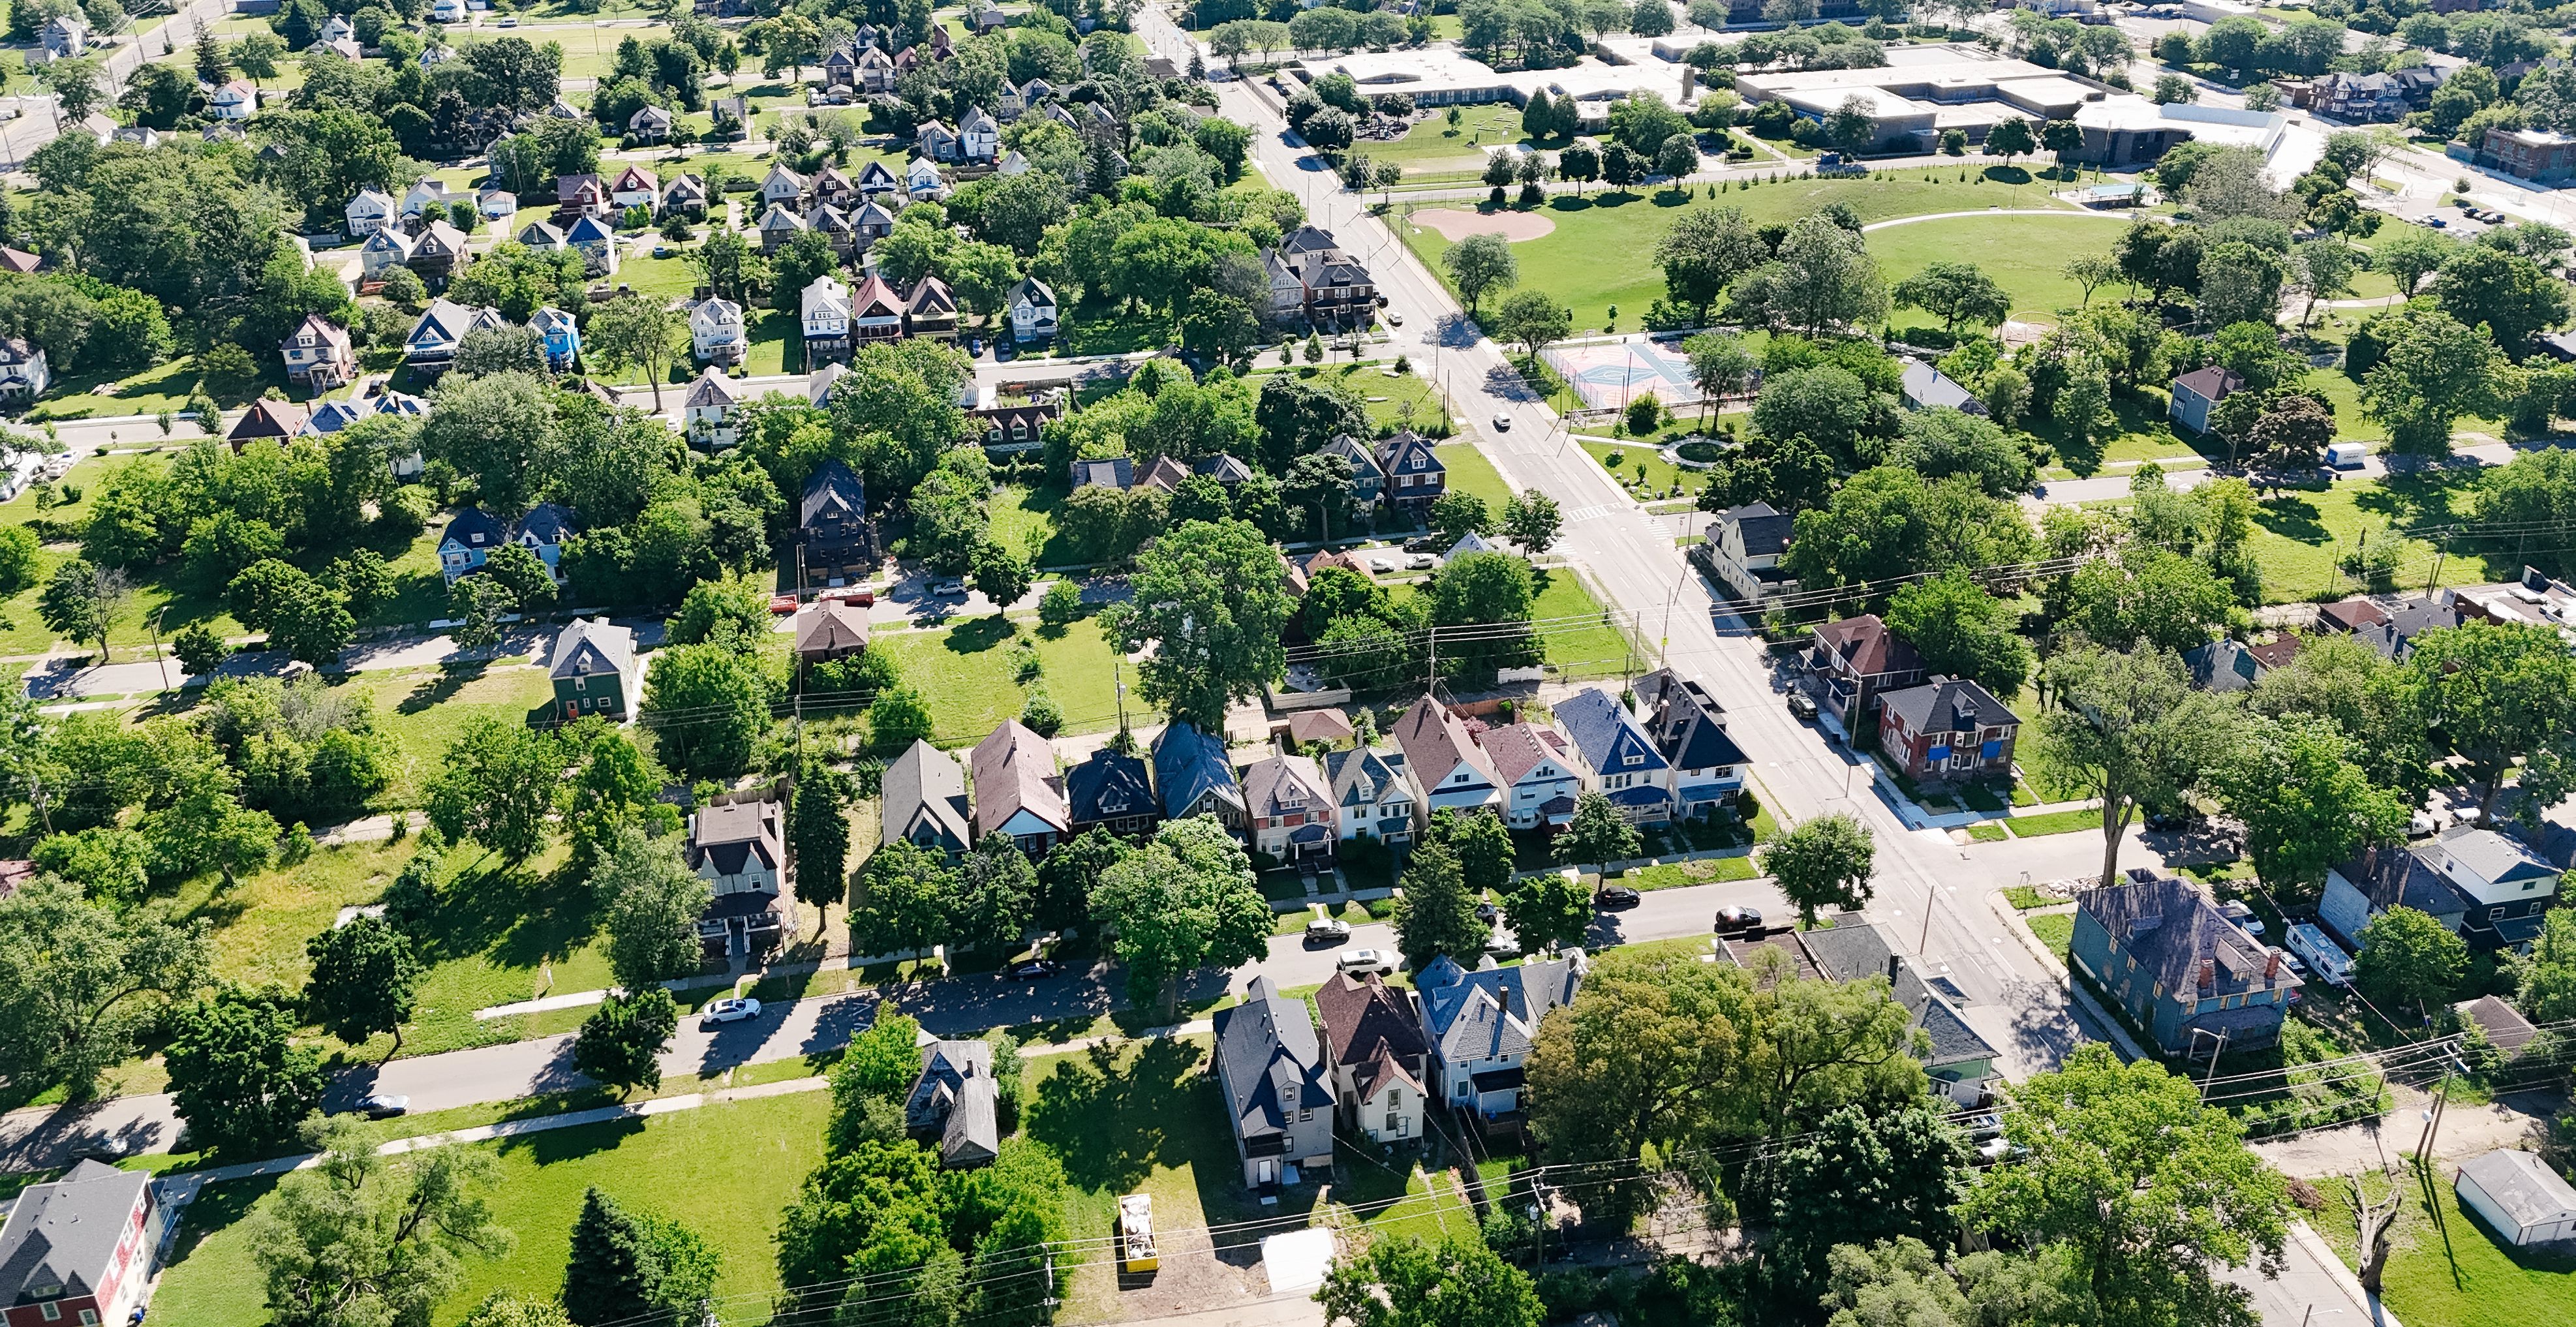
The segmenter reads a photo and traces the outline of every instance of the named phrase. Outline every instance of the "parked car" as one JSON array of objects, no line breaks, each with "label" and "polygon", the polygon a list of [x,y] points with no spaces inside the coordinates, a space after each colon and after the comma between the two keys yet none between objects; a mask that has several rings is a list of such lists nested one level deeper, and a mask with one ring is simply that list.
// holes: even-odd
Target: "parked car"
[{"label": "parked car", "polygon": [[1390,310],[1386,315],[1385,320],[1392,327],[1402,327],[1404,320],[1403,315],[1399,312]]},{"label": "parked car", "polygon": [[933,597],[952,598],[964,598],[968,592],[963,580],[951,577],[934,580],[927,589]]},{"label": "parked car", "polygon": [[1479,921],[1490,926],[1498,920],[1500,914],[1496,905],[1488,901],[1480,901],[1475,906],[1475,915]]},{"label": "parked car", "polygon": [[1357,977],[1372,975],[1385,976],[1392,975],[1395,970],[1393,955],[1370,947],[1345,951],[1336,957],[1336,970]]},{"label": "parked car", "polygon": [[408,1096],[395,1094],[375,1094],[363,1098],[357,1105],[357,1111],[370,1119],[379,1120],[405,1115],[408,1111]]},{"label": "parked car", "polygon": [[1348,922],[1331,918],[1318,918],[1308,922],[1303,936],[1308,943],[1334,943],[1346,940],[1350,937],[1352,928]]},{"label": "parked car", "polygon": [[1508,959],[1522,956],[1523,950],[1516,937],[1508,931],[1496,930],[1490,934],[1485,946],[1485,952],[1499,959]]},{"label": "parked car", "polygon": [[1812,721],[1816,719],[1818,711],[1815,701],[1805,691],[1793,689],[1787,693],[1786,704],[1793,716],[1802,721]]},{"label": "parked car", "polygon": [[875,601],[875,594],[873,590],[861,588],[829,591],[818,597],[823,599],[843,601],[862,607],[872,606]]},{"label": "parked car", "polygon": [[798,607],[798,595],[791,593],[772,595],[769,604],[769,611],[774,615],[787,615],[795,613]]},{"label": "parked car", "polygon": [[2447,219],[2437,216],[2429,215],[2420,219],[2420,224],[2435,229],[2446,229],[2448,225]]},{"label": "parked car", "polygon": [[2239,900],[2231,900],[2220,904],[2221,914],[2251,935],[2259,938],[2265,931],[2265,923],[2254,912],[2249,905]]},{"label": "parked car", "polygon": [[1635,907],[1641,902],[1641,894],[1636,888],[1624,885],[1604,885],[1597,890],[1594,899],[1597,908],[1604,910],[1623,910]]},{"label": "parked car", "polygon": [[1064,965],[1058,961],[1046,958],[1036,958],[1016,963],[1008,969],[1008,976],[1015,980],[1029,980],[1050,978],[1060,975],[1064,969]]},{"label": "parked car", "polygon": [[1511,428],[1511,417],[1506,413],[1499,412],[1492,418],[1492,426],[1496,432],[1508,432]]},{"label": "parked car", "polygon": [[713,1026],[758,1018],[763,1007],[757,999],[746,997],[728,997],[711,1003],[702,1009],[701,1026]]},{"label": "parked car", "polygon": [[1406,568],[1412,570],[1431,570],[1437,568],[1438,560],[1435,555],[1428,553],[1416,553],[1408,556],[1405,561]]},{"label": "parked car", "polygon": [[503,15],[496,22],[496,26],[502,28],[515,28],[520,24],[517,15]]},{"label": "parked car", "polygon": [[1390,574],[1400,570],[1399,565],[1395,559],[1387,557],[1372,557],[1367,560],[1367,566],[1372,572],[1380,574]]},{"label": "parked car", "polygon": [[1720,934],[1752,932],[1760,932],[1764,923],[1763,914],[1757,909],[1741,906],[1720,907],[1715,916],[1715,931]]}]

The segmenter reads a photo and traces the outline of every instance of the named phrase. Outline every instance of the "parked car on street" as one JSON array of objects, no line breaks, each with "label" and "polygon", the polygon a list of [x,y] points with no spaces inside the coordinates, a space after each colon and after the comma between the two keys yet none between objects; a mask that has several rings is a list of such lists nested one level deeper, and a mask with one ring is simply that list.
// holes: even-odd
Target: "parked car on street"
[{"label": "parked car on street", "polygon": [[746,997],[729,997],[715,1001],[704,1007],[701,1017],[701,1026],[715,1026],[727,1023],[757,1019],[763,1007],[757,999]]},{"label": "parked car on street", "polygon": [[927,590],[933,597],[952,598],[964,598],[968,590],[962,580],[955,578],[942,578],[932,581]]},{"label": "parked car on street", "polygon": [[1602,910],[1623,910],[1636,907],[1641,901],[1641,894],[1636,888],[1623,885],[1604,885],[1598,889],[1595,895],[1595,906]]},{"label": "parked car on street", "polygon": [[1336,970],[1357,977],[1372,975],[1385,976],[1392,975],[1396,969],[1393,956],[1387,952],[1371,948],[1362,948],[1345,951],[1336,957]]},{"label": "parked car on street", "polygon": [[1818,711],[1814,700],[1805,691],[1793,689],[1787,693],[1786,704],[1793,716],[1802,721],[1813,721],[1817,716]]},{"label": "parked car on street", "polygon": [[1318,918],[1308,922],[1303,936],[1308,943],[1336,943],[1350,938],[1352,928],[1348,922],[1331,918]]},{"label": "parked car on street", "polygon": [[1058,961],[1046,958],[1036,958],[1016,963],[1008,969],[1008,976],[1015,980],[1029,980],[1051,978],[1063,973],[1064,965]]},{"label": "parked car on street", "polygon": [[380,1120],[405,1115],[408,1111],[408,1096],[395,1094],[377,1094],[365,1097],[358,1104],[357,1111],[370,1119]]},{"label": "parked car on street", "polygon": [[1372,557],[1367,560],[1367,566],[1372,572],[1380,574],[1390,574],[1400,570],[1399,565],[1394,559],[1387,557]]},{"label": "parked car on street", "polygon": [[1437,568],[1438,560],[1435,555],[1428,553],[1416,553],[1408,556],[1405,562],[1406,568],[1412,570],[1431,570]]},{"label": "parked car on street", "polygon": [[1715,931],[1720,934],[1759,932],[1764,924],[1763,914],[1757,909],[1741,906],[1729,906],[1718,909],[1715,916]]}]

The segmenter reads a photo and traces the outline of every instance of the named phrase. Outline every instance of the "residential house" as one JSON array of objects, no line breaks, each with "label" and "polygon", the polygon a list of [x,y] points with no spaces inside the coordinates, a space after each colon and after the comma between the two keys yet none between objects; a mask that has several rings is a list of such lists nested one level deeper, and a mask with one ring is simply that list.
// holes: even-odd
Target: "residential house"
[{"label": "residential house", "polygon": [[998,156],[999,127],[994,118],[980,107],[970,107],[960,119],[957,134],[957,152],[959,160],[964,163],[991,164]]},{"label": "residential house", "polygon": [[1532,960],[1509,968],[1495,966],[1489,957],[1472,973],[1445,954],[1434,959],[1416,974],[1416,997],[1431,1050],[1432,1091],[1448,1108],[1489,1125],[1516,1121],[1522,1108],[1525,1066],[1541,1022],[1550,1011],[1573,1002],[1589,964],[1583,950],[1572,949],[1553,959]]},{"label": "residential house", "polygon": [[1314,759],[1301,755],[1274,755],[1249,765],[1242,773],[1242,786],[1253,849],[1287,866],[1328,865],[1336,848],[1335,801]]},{"label": "residential house", "polygon": [[1322,450],[1324,455],[1340,457],[1350,464],[1352,472],[1351,498],[1356,505],[1364,507],[1375,504],[1382,496],[1386,477],[1369,446],[1348,434],[1338,434]]},{"label": "residential house", "polygon": [[349,333],[318,314],[309,314],[279,346],[289,381],[316,393],[335,390],[356,376],[356,362]]},{"label": "residential house", "polygon": [[627,124],[627,135],[639,143],[659,143],[667,141],[676,122],[672,112],[661,106],[647,104],[638,108],[629,118]]},{"label": "residential house", "polygon": [[235,452],[251,441],[267,440],[283,445],[304,433],[310,415],[306,407],[275,399],[261,398],[253,402],[236,420],[226,434],[226,440]]},{"label": "residential house", "polygon": [[794,616],[794,652],[801,665],[825,663],[863,653],[872,633],[866,610],[857,604],[841,598],[823,598],[803,606]]},{"label": "residential house", "polygon": [[567,246],[582,255],[586,274],[592,277],[613,277],[619,269],[622,248],[611,223],[605,218],[585,216],[577,218],[565,230]]},{"label": "residential house", "polygon": [[800,210],[808,187],[806,178],[782,164],[774,164],[757,189],[757,196],[764,207],[773,208],[783,207],[792,212]]},{"label": "residential house", "polygon": [[1695,558],[1736,600],[1766,606],[1799,587],[1781,566],[1793,534],[1794,520],[1763,501],[1721,510],[1706,528],[1704,542],[1691,550]]},{"label": "residential house", "polygon": [[714,895],[696,922],[703,953],[710,962],[728,960],[735,954],[764,955],[795,939],[794,908],[779,906],[788,884],[780,802],[762,799],[701,807],[691,818],[685,860],[690,869],[710,883]]},{"label": "residential house", "polygon": [[932,160],[926,157],[915,157],[908,164],[904,177],[904,188],[908,199],[914,201],[936,201],[946,198],[948,191],[946,179]]},{"label": "residential house", "polygon": [[1569,742],[1556,730],[1526,721],[1486,730],[1478,739],[1497,771],[1503,791],[1502,810],[1506,824],[1515,829],[1561,828],[1571,822],[1577,797],[1585,782],[1585,773]]},{"label": "residential house", "polygon": [[373,412],[360,402],[344,400],[316,402],[304,425],[303,436],[321,437],[336,433],[370,416]]},{"label": "residential house", "polygon": [[873,95],[892,91],[898,76],[894,60],[885,53],[882,48],[871,47],[859,54],[851,72],[856,81],[851,85],[856,89]]},{"label": "residential house", "polygon": [[584,216],[606,220],[613,208],[606,184],[596,174],[578,173],[558,176],[557,182],[557,204],[552,217],[556,224],[567,227]]},{"label": "residential house", "polygon": [[508,539],[527,548],[557,583],[561,584],[560,559],[564,542],[577,531],[577,523],[570,509],[552,501],[538,504],[510,525]]},{"label": "residential house", "polygon": [[2201,368],[2173,379],[2170,385],[2169,416],[2175,423],[2196,433],[2207,433],[2211,426],[2211,412],[2226,396],[2242,388],[2245,380],[2233,370],[2213,365]]},{"label": "residential house", "polygon": [[2203,1037],[2236,1049],[2262,1049],[2275,1044],[2292,993],[2298,985],[2278,950],[2263,946],[2227,918],[2199,888],[2179,878],[2155,876],[2140,868],[2129,883],[2091,889],[2078,895],[2069,964],[2125,1010],[2165,1055],[2189,1057],[2218,1048],[2195,1044]]},{"label": "residential house", "polygon": [[2462,1205],[2477,1213],[2491,1230],[2515,1248],[2576,1239],[2576,1189],[2538,1155],[2518,1149],[2499,1148],[2460,1164],[2454,1187]]},{"label": "residential house", "polygon": [[2449,592],[2450,602],[2461,621],[2484,621],[2502,625],[2539,626],[2564,632],[2576,618],[2576,588],[2537,569],[2526,565],[2515,582],[2463,587]]},{"label": "residential house", "polygon": [[896,177],[881,160],[871,160],[864,165],[855,181],[856,188],[861,195],[872,200],[900,191],[901,185]]},{"label": "residential house", "polygon": [[67,11],[47,21],[40,31],[39,38],[42,51],[50,59],[76,58],[83,54],[88,42],[89,26],[85,18],[78,11]]},{"label": "residential house", "polygon": [[1283,998],[1270,976],[1255,977],[1242,1003],[1213,1014],[1214,1058],[1246,1185],[1260,1190],[1303,1180],[1310,1173],[1330,1170],[1334,1153],[1334,1092],[1311,1016],[1303,1001]]},{"label": "residential house", "polygon": [[944,163],[956,163],[960,158],[960,139],[956,131],[943,121],[933,118],[917,125],[915,150],[920,157]]},{"label": "residential house", "polygon": [[2248,691],[2267,668],[2252,647],[2233,639],[2219,639],[2184,652],[2180,657],[2195,688],[2223,694]]},{"label": "residential house", "polygon": [[704,180],[696,174],[683,173],[676,176],[663,186],[658,203],[659,213],[664,216],[679,216],[693,221],[702,220],[709,214],[711,198]]},{"label": "residential house", "polygon": [[1922,683],[1929,674],[1917,652],[1873,613],[1822,624],[1814,628],[1807,663],[1825,713],[1848,733],[1857,735],[1864,724],[1874,722],[1880,699],[1886,692]]},{"label": "residential house", "polygon": [[[1273,737],[1282,743],[1282,750],[1313,753],[1318,746],[1328,749],[1341,747],[1355,739],[1355,731],[1348,717],[1339,709],[1327,707],[1295,711],[1287,716],[1285,722],[1272,726]],[[1282,557],[1283,566],[1296,575],[1299,584],[1303,585],[1305,573]]]},{"label": "residential house", "polygon": [[1097,825],[1124,839],[1140,840],[1153,830],[1159,817],[1145,761],[1137,755],[1101,747],[1065,774],[1069,834],[1078,837]]},{"label": "residential house", "polygon": [[317,31],[316,41],[327,42],[355,37],[354,28],[351,18],[337,13],[331,15]]},{"label": "residential house", "polygon": [[1058,303],[1051,286],[1032,275],[1024,278],[1011,289],[1005,299],[1015,342],[1051,341],[1059,332]]},{"label": "residential house", "polygon": [[2390,621],[2389,613],[2375,602],[2365,597],[2356,596],[2319,607],[2314,625],[2319,630],[2336,634],[2350,635]]},{"label": "residential house", "polygon": [[817,202],[803,217],[804,228],[821,235],[830,243],[836,255],[845,261],[853,256],[857,248],[855,232],[847,213],[837,206],[829,203]]},{"label": "residential house", "polygon": [[2465,900],[2459,932],[2474,952],[2526,951],[2542,929],[2543,914],[2556,902],[2561,873],[2551,861],[2517,838],[2489,828],[2457,824],[2410,851],[2420,854]]},{"label": "residential house", "polygon": [[407,222],[425,223],[427,219],[447,216],[453,204],[466,200],[465,196],[456,188],[433,176],[423,176],[409,187],[399,207],[399,216]]},{"label": "residential house", "polygon": [[1967,388],[1948,377],[1931,364],[1909,359],[1905,361],[1901,376],[1901,401],[1908,410],[1951,408],[1972,415],[1985,416],[1988,410]]},{"label": "residential house", "polygon": [[541,218],[521,227],[515,237],[517,243],[535,253],[551,254],[564,252],[570,246],[564,230],[550,221]]},{"label": "residential house", "polygon": [[411,238],[396,226],[388,224],[366,236],[360,247],[362,281],[376,281],[395,268],[408,266],[415,246]]},{"label": "residential house", "polygon": [[1445,492],[1446,468],[1438,456],[1433,442],[1408,429],[1377,441],[1371,455],[1384,479],[1384,495],[1396,508],[1409,513],[1421,511]]},{"label": "residential house", "polygon": [[1483,808],[1502,808],[1504,781],[1488,752],[1477,743],[1464,723],[1428,694],[1407,709],[1389,734],[1404,756],[1409,771],[1425,794],[1425,816],[1443,810],[1472,811]]},{"label": "residential house", "polygon": [[634,208],[642,208],[651,214],[658,206],[662,197],[660,181],[656,172],[641,165],[629,165],[616,176],[608,186],[610,202],[619,213]]},{"label": "residential house", "polygon": [[2420,852],[2404,844],[2369,846],[2360,856],[2328,869],[2318,907],[2318,923],[2339,943],[2356,954],[2362,947],[2361,935],[2370,920],[2400,905],[2427,914],[2456,935],[2464,928],[2469,902],[2435,863],[2440,854]]},{"label": "residential house", "polygon": [[1424,796],[1410,775],[1407,759],[1400,749],[1383,745],[1369,748],[1333,750],[1322,756],[1322,770],[1336,808],[1335,820],[1342,840],[1370,837],[1400,852],[1408,849],[1423,822]]},{"label": "residential house", "polygon": [[1675,807],[1670,766],[1644,725],[1614,696],[1598,688],[1587,688],[1555,706],[1554,716],[1592,776],[1585,780],[1585,790],[1599,792],[1632,824],[1662,824],[1672,819]]},{"label": "residential house", "polygon": [[925,274],[904,298],[903,333],[908,336],[953,340],[957,333],[961,316],[960,307],[948,284],[933,275]]},{"label": "residential house", "polygon": [[217,120],[236,122],[248,120],[256,114],[258,107],[258,90],[246,80],[235,79],[226,83],[211,94],[208,103],[209,114]]},{"label": "residential house", "polygon": [[156,1253],[167,1231],[169,1213],[156,1196],[154,1176],[84,1157],[58,1178],[20,1191],[0,1228],[0,1316],[9,1327],[125,1325],[140,1313],[149,1294]]},{"label": "residential house", "polygon": [[1119,490],[1131,489],[1136,483],[1132,458],[1120,456],[1093,460],[1076,460],[1070,464],[1069,486],[1076,489],[1089,486],[1101,486]]},{"label": "residential house", "polygon": [[1925,1034],[1914,1049],[1935,1089],[1955,1107],[1967,1109],[1989,1105],[2001,1077],[2001,1051],[1971,1025],[1960,1009],[1967,997],[1945,976],[1936,973],[1927,980],[1917,960],[1897,953],[1889,936],[1871,924],[1847,915],[1827,929],[1794,932],[1795,939],[1824,978],[1842,983],[1877,978],[1888,983],[1891,997],[1908,1010],[1912,1026]]},{"label": "residential house", "polygon": [[1888,692],[1883,697],[1878,739],[1879,750],[1908,778],[1926,783],[1954,783],[1990,779],[2010,780],[2019,718],[1981,685],[1970,679],[1937,679],[1924,685]]},{"label": "residential house", "polygon": [[1009,26],[1009,15],[987,0],[970,12],[967,21],[974,35],[987,35]]},{"label": "residential house", "polygon": [[691,312],[689,321],[694,359],[705,365],[730,365],[740,363],[747,349],[747,330],[742,306],[730,300],[712,298],[701,302]]},{"label": "residential house", "polygon": [[1337,972],[1312,997],[1323,1029],[1323,1045],[1334,1098],[1345,1122],[1375,1142],[1388,1143],[1423,1138],[1430,1097],[1429,1044],[1404,992],[1388,987],[1376,973],[1362,979]]},{"label": "residential house", "polygon": [[479,507],[461,507],[451,520],[438,545],[442,573],[447,584],[451,586],[464,576],[481,570],[491,554],[507,541],[507,533],[501,523]]},{"label": "residential house", "polygon": [[474,331],[504,325],[496,308],[464,306],[440,297],[432,301],[406,337],[406,363],[417,372],[427,374],[443,373],[452,362],[465,337]]},{"label": "residential house", "polygon": [[851,349],[851,301],[849,288],[829,272],[817,276],[801,292],[801,323],[806,366],[809,372],[815,363],[847,359]]},{"label": "residential house", "polygon": [[0,337],[0,401],[19,403],[33,401],[50,387],[50,369],[45,350],[21,337]]},{"label": "residential house", "polygon": [[871,270],[851,297],[851,341],[856,346],[888,343],[902,338],[906,305],[880,274]]},{"label": "residential house", "polygon": [[800,503],[799,546],[803,585],[833,585],[866,578],[878,565],[873,526],[868,516],[863,482],[845,463],[828,457],[807,476]]},{"label": "residential house", "polygon": [[345,206],[344,234],[353,239],[362,239],[380,232],[394,223],[397,202],[385,191],[370,186],[361,189]]},{"label": "residential house", "polygon": [[2519,1058],[2525,1048],[2541,1038],[2540,1029],[2502,998],[2491,993],[2472,1001],[2455,1003],[2452,1007],[2461,1020],[2462,1030],[2471,1025],[2476,1026],[2492,1046],[2509,1060]]},{"label": "residential house", "polygon": [[692,442],[719,449],[732,446],[735,440],[732,412],[739,402],[739,395],[731,382],[718,366],[710,363],[692,383],[683,401],[683,430]]},{"label": "residential house", "polygon": [[1201,458],[1192,464],[1192,473],[1214,479],[1230,491],[1254,479],[1255,473],[1251,466],[1239,458],[1224,453]]},{"label": "residential house", "polygon": [[998,1096],[992,1044],[985,1040],[939,1040],[922,1046],[922,1068],[905,1100],[906,1133],[935,1147],[944,1168],[965,1169],[990,1164],[999,1154]]},{"label": "residential house", "polygon": [[839,362],[831,362],[823,365],[807,376],[807,392],[810,404],[818,409],[828,408],[836,384],[851,373],[847,365]]},{"label": "residential house", "polygon": [[1025,156],[1016,149],[1004,154],[996,168],[996,173],[1006,177],[1026,174],[1031,167]]},{"label": "residential house", "polygon": [[1002,404],[980,407],[969,411],[969,427],[982,429],[981,445],[989,452],[1004,455],[1034,451],[1042,449],[1046,426],[1062,414],[1062,403],[1050,400]]},{"label": "residential house", "polygon": [[531,318],[528,326],[538,334],[548,368],[558,372],[570,371],[577,364],[581,349],[581,337],[577,319],[565,311],[551,307],[540,308]]},{"label": "residential house", "polygon": [[576,619],[557,635],[548,666],[558,714],[567,721],[592,714],[622,721],[628,717],[639,679],[633,630],[602,619]]},{"label": "residential house", "polygon": [[1010,838],[1029,859],[1040,858],[1069,833],[1070,823],[1061,778],[1057,775],[1051,747],[1046,740],[1016,720],[1006,720],[972,750],[970,759],[976,839],[999,833]]},{"label": "residential house", "polygon": [[423,226],[415,239],[407,265],[426,282],[443,282],[459,267],[471,260],[468,237],[446,219],[435,219]]},{"label": "residential house", "polygon": [[1213,815],[1230,831],[1241,836],[1246,829],[1247,807],[1243,790],[1228,759],[1223,738],[1201,732],[1185,721],[1172,721],[1153,740],[1150,750],[1156,787],[1164,820],[1178,820],[1200,815]]},{"label": "residential house", "polygon": [[518,210],[518,202],[515,193],[503,188],[484,188],[476,193],[476,206],[478,214],[486,223],[505,222],[515,217]]},{"label": "residential house", "polygon": [[923,740],[917,740],[885,768],[881,777],[881,844],[900,840],[956,858],[970,850],[973,831],[964,772],[953,756]]},{"label": "residential house", "polygon": [[772,203],[757,224],[759,247],[763,253],[773,252],[784,247],[809,228],[807,220],[786,204]]},{"label": "residential house", "polygon": [[841,43],[825,53],[819,63],[820,84],[827,92],[841,90],[855,90],[858,85],[857,65],[862,50],[853,43]]},{"label": "residential house", "polygon": [[1269,319],[1276,322],[1304,319],[1312,323],[1342,326],[1366,326],[1375,319],[1377,289],[1366,267],[1340,248],[1330,233],[1308,225],[1282,237],[1277,247],[1264,251],[1262,258],[1270,289]]}]

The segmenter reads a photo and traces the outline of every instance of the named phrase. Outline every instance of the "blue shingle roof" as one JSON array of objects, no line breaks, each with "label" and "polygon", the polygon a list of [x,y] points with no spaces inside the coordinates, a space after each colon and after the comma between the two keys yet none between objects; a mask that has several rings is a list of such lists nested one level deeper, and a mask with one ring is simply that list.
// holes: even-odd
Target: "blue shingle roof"
[{"label": "blue shingle roof", "polygon": [[1608,774],[1635,774],[1655,772],[1670,768],[1641,725],[1613,696],[1597,688],[1588,688],[1555,707],[1556,718],[1587,763],[1597,772]]},{"label": "blue shingle roof", "polygon": [[1134,756],[1101,748],[1065,775],[1070,820],[1077,824],[1145,815],[1155,810],[1144,761]]},{"label": "blue shingle roof", "polygon": [[1201,733],[1188,723],[1176,721],[1167,726],[1153,744],[1154,779],[1165,817],[1183,818],[1210,788],[1223,789],[1228,799],[1240,803],[1241,792],[1221,739]]}]

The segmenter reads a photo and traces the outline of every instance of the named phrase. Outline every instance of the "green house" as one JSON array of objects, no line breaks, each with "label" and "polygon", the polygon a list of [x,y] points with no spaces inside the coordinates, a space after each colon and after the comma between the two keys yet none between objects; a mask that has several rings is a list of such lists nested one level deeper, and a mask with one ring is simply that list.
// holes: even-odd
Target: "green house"
[{"label": "green house", "polygon": [[633,631],[603,619],[575,620],[557,638],[549,666],[557,713],[566,720],[594,714],[620,722],[629,718],[637,681]]}]

